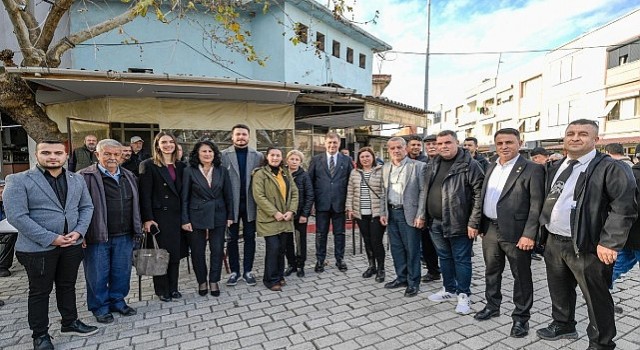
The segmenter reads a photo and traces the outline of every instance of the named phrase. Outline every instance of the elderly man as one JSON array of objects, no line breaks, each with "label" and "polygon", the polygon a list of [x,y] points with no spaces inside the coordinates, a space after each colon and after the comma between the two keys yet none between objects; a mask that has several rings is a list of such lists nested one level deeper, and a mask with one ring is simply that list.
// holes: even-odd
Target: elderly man
[{"label": "elderly man", "polygon": [[544,165],[549,162],[549,160],[550,152],[545,149],[546,148],[540,147],[534,147],[530,153],[531,160],[536,163],[539,164]]},{"label": "elderly man", "polygon": [[637,216],[636,187],[631,168],[595,150],[599,127],[593,120],[579,119],[568,124],[563,143],[568,156],[550,168],[546,178],[546,196],[540,216],[540,223],[543,227],[542,234],[546,236],[545,260],[550,297],[552,304],[552,323],[536,332],[539,337],[546,340],[573,339],[577,338],[575,314],[576,286],[580,287],[588,309],[589,323],[587,330],[589,349],[615,349],[613,339],[616,334],[613,301],[608,289],[612,276],[612,267],[625,243],[630,229]]},{"label": "elderly man", "polygon": [[32,333],[34,349],[54,349],[48,332],[49,324],[49,297],[55,283],[58,309],[62,317],[60,332],[84,336],[95,334],[98,327],[86,325],[78,319],[75,288],[79,266],[83,258],[82,242],[91,220],[93,208],[87,187],[81,176],[62,168],[67,160],[65,145],[59,141],[40,141],[36,147],[37,166],[27,171],[7,176],[6,181],[6,188],[3,195],[7,219],[19,232],[16,244],[16,255],[19,261],[25,268],[29,283],[28,302],[28,322]]},{"label": "elderly man", "polygon": [[437,142],[439,155],[428,164],[426,173],[427,179],[426,187],[427,197],[427,215],[430,225],[430,232],[439,258],[444,287],[441,291],[429,296],[429,300],[439,302],[457,300],[456,313],[467,315],[471,312],[470,303],[472,266],[471,262],[473,241],[478,234],[482,208],[481,193],[484,173],[478,162],[474,161],[470,153],[465,149],[459,147],[455,132],[448,130],[444,130],[437,135]]},{"label": "elderly man", "polygon": [[73,151],[71,156],[68,162],[68,170],[75,172],[87,167],[97,162],[95,154],[96,145],[98,141],[96,135],[89,134],[84,137],[84,142],[83,146],[77,148]]},{"label": "elderly man", "polygon": [[383,187],[386,194],[387,206],[384,214],[380,219],[383,225],[387,224],[387,231],[389,238],[396,276],[394,280],[385,284],[385,288],[391,289],[406,287],[404,295],[409,298],[418,294],[421,277],[420,254],[420,231],[423,227],[425,222],[425,194],[424,190],[425,166],[423,162],[413,160],[407,157],[406,142],[402,137],[393,137],[387,143],[387,148],[392,160],[383,166]]},{"label": "elderly man", "polygon": [[336,133],[331,132],[325,135],[325,152],[312,158],[308,172],[313,186],[316,215],[316,259],[315,272],[319,273],[323,272],[326,255],[329,226],[332,225],[334,238],[334,253],[336,260],[336,267],[342,272],[347,271],[347,264],[343,261],[345,246],[346,197],[348,181],[353,165],[351,158],[339,152],[340,138]]},{"label": "elderly man", "polygon": [[485,294],[487,301],[486,307],[473,317],[477,320],[485,320],[499,315],[502,298],[501,283],[506,259],[508,262],[514,279],[513,300],[515,308],[512,314],[513,323],[510,335],[517,338],[527,336],[529,327],[530,310],[533,304],[533,286],[531,268],[531,251],[534,247],[539,227],[538,220],[544,197],[544,167],[520,156],[519,151],[522,143],[519,131],[511,128],[497,130],[494,139],[498,159],[489,166],[482,188],[483,212],[480,230],[485,267]]},{"label": "elderly man", "polygon": [[84,269],[87,286],[87,307],[101,324],[114,322],[113,311],[125,316],[135,315],[136,311],[127,305],[124,299],[129,294],[131,271],[131,259],[133,248],[133,235],[142,235],[142,227],[139,204],[137,180],[134,174],[119,165],[122,155],[122,146],[117,140],[105,139],[98,143],[96,151],[98,163],[80,171],[88,187],[94,207],[94,212],[84,245],[85,249]]}]

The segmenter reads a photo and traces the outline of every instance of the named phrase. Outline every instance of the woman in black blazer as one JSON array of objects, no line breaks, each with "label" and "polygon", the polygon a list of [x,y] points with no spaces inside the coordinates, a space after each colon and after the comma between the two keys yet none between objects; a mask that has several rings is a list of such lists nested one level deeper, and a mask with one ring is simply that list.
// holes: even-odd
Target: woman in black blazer
[{"label": "woman in black blazer", "polygon": [[[166,275],[153,277],[155,293],[162,301],[170,301],[174,298],[181,298],[181,294],[178,290],[179,264],[181,256],[181,200],[180,196],[183,172],[185,165],[177,160],[177,143],[174,136],[165,132],[160,132],[155,137],[153,147],[153,157],[140,163],[139,191],[141,215],[145,232],[157,232],[153,226],[157,227],[159,232],[156,236],[160,248],[166,249],[170,255],[169,265]],[[151,239],[147,243],[151,245]]]},{"label": "woman in black blazer", "polygon": [[202,297],[208,293],[207,283],[205,251],[207,238],[209,240],[210,258],[209,280],[211,295],[216,297],[220,295],[219,283],[221,276],[225,232],[225,228],[233,224],[233,202],[231,182],[226,168],[221,166],[221,155],[217,145],[211,141],[205,140],[197,143],[189,155],[189,166],[185,169],[182,188],[182,229],[189,232],[188,239],[195,273],[199,286],[199,293]]}]

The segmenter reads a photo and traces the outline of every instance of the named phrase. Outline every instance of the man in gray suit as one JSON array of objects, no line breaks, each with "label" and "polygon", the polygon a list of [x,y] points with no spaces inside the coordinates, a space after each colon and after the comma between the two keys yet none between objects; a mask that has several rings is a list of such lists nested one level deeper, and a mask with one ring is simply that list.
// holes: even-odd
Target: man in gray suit
[{"label": "man in gray suit", "polygon": [[87,187],[82,177],[64,169],[63,166],[68,159],[64,143],[57,141],[42,141],[36,147],[37,166],[25,172],[7,176],[4,197],[7,219],[19,232],[16,247],[18,261],[25,267],[29,282],[28,307],[28,322],[33,334],[34,349],[53,349],[48,329],[49,296],[55,282],[57,305],[62,318],[61,332],[83,336],[94,334],[98,331],[95,326],[89,326],[80,321],[77,314],[75,288],[79,266],[83,258],[82,242],[91,220],[93,207]]},{"label": "man in gray suit", "polygon": [[501,287],[502,275],[507,258],[514,279],[513,300],[515,308],[512,314],[513,323],[510,335],[517,338],[527,336],[529,327],[530,310],[533,304],[533,286],[531,268],[531,254],[539,228],[538,220],[544,199],[544,167],[518,155],[521,143],[519,130],[506,128],[497,131],[494,137],[498,159],[489,165],[482,188],[483,212],[480,229],[485,267],[486,290],[485,294],[487,301],[486,307],[473,317],[477,320],[486,320],[499,315],[502,298]]},{"label": "man in gray suit", "polygon": [[[233,223],[229,229],[229,239],[227,243],[227,251],[231,272],[230,276],[226,284],[231,287],[237,284],[238,279],[243,278],[247,284],[252,286],[256,285],[256,280],[252,271],[255,254],[256,206],[251,189],[251,172],[262,165],[263,155],[249,146],[250,128],[240,123],[232,127],[232,139],[233,145],[221,152],[222,164],[228,170],[233,192],[234,216]],[[240,275],[239,247],[238,242],[240,221],[242,219],[244,248],[243,271]]]},{"label": "man in gray suit", "polygon": [[387,203],[385,214],[380,220],[387,227],[396,276],[394,280],[385,284],[385,288],[391,289],[406,287],[405,296],[410,298],[418,294],[421,277],[420,254],[420,231],[423,227],[425,222],[425,207],[426,199],[424,190],[425,166],[423,162],[413,160],[407,157],[406,142],[402,137],[393,137],[386,143],[391,160],[383,166],[383,185]]}]

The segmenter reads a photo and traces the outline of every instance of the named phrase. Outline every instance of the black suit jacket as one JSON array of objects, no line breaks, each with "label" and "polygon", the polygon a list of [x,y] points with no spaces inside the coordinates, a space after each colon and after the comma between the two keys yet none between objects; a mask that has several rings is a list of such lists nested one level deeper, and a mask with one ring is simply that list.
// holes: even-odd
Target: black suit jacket
[{"label": "black suit jacket", "polygon": [[[539,229],[539,217],[544,201],[545,172],[543,166],[525,159],[521,155],[514,165],[508,177],[497,204],[499,235],[498,240],[517,243],[522,236],[535,240]],[[482,188],[481,197],[484,203],[487,189],[487,185],[493,171],[497,165],[497,161],[489,164]],[[483,213],[480,230],[481,234],[486,233],[490,224],[488,219]]]},{"label": "black suit jacket", "polygon": [[233,220],[234,216],[233,209],[233,198],[232,187],[229,174],[226,168],[222,166],[218,166],[214,168],[212,178],[212,186],[210,187],[200,169],[189,165],[184,172],[182,190],[182,224],[191,223],[193,229],[211,229],[221,226],[225,226],[227,220]]},{"label": "black suit jacket", "polygon": [[344,212],[345,208],[346,196],[349,176],[353,168],[353,164],[350,158],[340,153],[336,154],[336,165],[333,177],[330,174],[326,152],[321,154],[317,155],[312,158],[309,168],[308,173],[314,188],[315,204],[316,211],[325,211]]}]

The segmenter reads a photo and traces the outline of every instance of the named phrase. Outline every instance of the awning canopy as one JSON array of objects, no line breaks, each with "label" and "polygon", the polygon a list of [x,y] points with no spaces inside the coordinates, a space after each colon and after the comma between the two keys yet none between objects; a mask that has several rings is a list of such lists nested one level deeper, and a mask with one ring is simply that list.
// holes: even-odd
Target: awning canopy
[{"label": "awning canopy", "polygon": [[616,101],[612,101],[608,102],[603,111],[601,115],[601,116],[605,117],[609,115],[609,114],[618,103],[617,99]]}]

